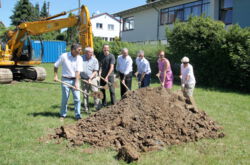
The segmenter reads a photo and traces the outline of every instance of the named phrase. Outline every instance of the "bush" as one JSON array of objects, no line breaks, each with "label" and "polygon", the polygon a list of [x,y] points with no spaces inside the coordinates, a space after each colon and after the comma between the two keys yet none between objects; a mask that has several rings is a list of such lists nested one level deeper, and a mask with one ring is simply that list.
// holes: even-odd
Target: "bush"
[{"label": "bush", "polygon": [[[174,64],[180,65],[180,61],[183,56],[188,56],[194,68],[195,75],[197,80],[197,83],[202,85],[220,87],[227,87],[233,89],[238,89],[244,91],[250,91],[249,80],[249,52],[250,47],[249,42],[250,33],[249,29],[241,29],[239,26],[235,25],[226,30],[225,25],[221,22],[215,21],[210,18],[198,17],[192,17],[186,22],[179,22],[175,23],[174,28],[171,30],[167,28],[166,32],[170,47],[171,54],[170,59]],[[179,70],[174,70],[175,74],[179,74]]]},{"label": "bush", "polygon": [[142,44],[131,43],[118,41],[118,40],[111,42],[106,42],[99,38],[94,38],[94,46],[95,54],[98,60],[100,60],[102,57],[102,47],[105,43],[110,45],[110,52],[115,55],[116,59],[117,57],[117,56],[121,54],[121,49],[126,47],[127,48],[129,49],[129,53],[132,58],[134,63],[133,70],[136,71],[136,69],[135,60],[137,56],[137,52],[140,50],[144,50],[145,54],[145,56],[149,61],[151,65],[152,73],[155,74],[158,72],[157,65],[156,60],[157,62],[157,57],[156,55],[159,50],[165,50],[166,52],[166,46],[162,45]]},{"label": "bush", "polygon": [[231,62],[227,65],[230,67],[229,70],[230,75],[229,73],[227,80],[227,84],[225,84],[229,87],[233,87],[239,89],[243,91],[250,91],[250,28],[241,29],[238,25],[235,25],[230,27],[226,35],[225,52],[226,56],[227,54],[230,61]]}]

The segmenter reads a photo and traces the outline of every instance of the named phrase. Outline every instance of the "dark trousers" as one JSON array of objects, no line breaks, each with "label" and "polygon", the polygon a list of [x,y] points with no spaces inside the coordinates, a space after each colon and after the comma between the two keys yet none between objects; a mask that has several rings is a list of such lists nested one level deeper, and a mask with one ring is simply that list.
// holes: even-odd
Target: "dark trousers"
[{"label": "dark trousers", "polygon": [[[127,92],[127,88],[122,84],[122,80],[124,79],[124,74],[122,73],[120,73],[120,85],[121,97]],[[125,78],[125,83],[127,87],[131,90],[132,86],[132,72],[130,72]]]},{"label": "dark trousers", "polygon": [[[115,95],[114,80],[114,75],[110,76],[109,75],[108,80],[109,82],[113,84],[111,85],[109,85],[110,96],[111,100],[111,104],[112,104],[114,105],[116,101]],[[101,89],[101,91],[103,94],[102,104],[105,106],[106,104],[107,106],[106,95],[105,89]],[[105,81],[101,79],[100,84],[101,86],[105,86],[106,84],[106,82]]]},{"label": "dark trousers", "polygon": [[[142,81],[141,82],[141,86],[139,87],[143,88],[144,87],[148,87],[150,84],[151,78],[151,74],[149,73],[150,74],[145,74],[145,75]],[[138,74],[138,80],[139,82],[141,78],[141,74]]]}]

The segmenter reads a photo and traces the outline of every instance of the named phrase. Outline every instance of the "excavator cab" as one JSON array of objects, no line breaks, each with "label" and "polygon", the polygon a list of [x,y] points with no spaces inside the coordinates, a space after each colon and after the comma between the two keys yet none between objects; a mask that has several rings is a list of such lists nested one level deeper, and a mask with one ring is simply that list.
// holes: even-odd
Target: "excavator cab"
[{"label": "excavator cab", "polygon": [[19,56],[18,61],[42,61],[44,49],[42,40],[41,39],[39,40],[32,40],[30,36],[28,36],[26,40],[25,39],[23,47],[20,57]]},{"label": "excavator cab", "polygon": [[24,42],[23,48],[21,52],[21,55],[18,57],[16,57],[18,58],[13,60],[15,61],[29,61],[31,60],[33,55],[33,52],[32,49],[33,51],[32,44],[29,36]]}]

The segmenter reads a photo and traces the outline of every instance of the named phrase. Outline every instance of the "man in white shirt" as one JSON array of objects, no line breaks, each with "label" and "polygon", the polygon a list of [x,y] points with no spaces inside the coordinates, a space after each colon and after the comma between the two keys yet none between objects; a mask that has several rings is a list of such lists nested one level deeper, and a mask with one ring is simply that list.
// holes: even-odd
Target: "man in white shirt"
[{"label": "man in white shirt", "polygon": [[[58,81],[58,68],[61,64],[62,68],[62,81],[67,83],[73,86],[77,89],[80,89],[79,85],[79,81],[80,73],[83,69],[82,68],[82,58],[79,56],[82,49],[80,45],[78,44],[73,44],[71,47],[71,52],[63,53],[59,58],[54,65],[54,81]],[[62,98],[61,105],[60,118],[61,120],[65,118],[67,114],[67,102],[70,94],[70,90],[71,90],[73,95],[74,101],[74,106],[75,116],[76,120],[81,119],[80,107],[81,109],[80,92],[81,91],[70,88],[66,85],[62,84]]]},{"label": "man in white shirt", "polygon": [[128,53],[128,49],[127,48],[123,48],[121,52],[122,54],[118,56],[117,61],[116,69],[119,73],[120,77],[120,81],[121,97],[123,96],[128,89],[124,86],[126,85],[131,91],[132,83],[132,70],[133,72],[132,66],[133,62],[131,58]]},{"label": "man in white shirt", "polygon": [[151,74],[151,70],[149,61],[144,57],[144,52],[145,51],[141,50],[139,52],[138,50],[136,61],[137,68],[137,72],[135,74],[138,80],[138,84],[139,88],[146,87],[150,85]]},{"label": "man in white shirt", "polygon": [[182,87],[183,93],[184,91],[184,96],[187,96],[192,97],[194,88],[196,83],[196,81],[194,75],[193,68],[191,64],[189,64],[189,58],[187,57],[183,57],[181,61],[182,62],[181,66],[181,70],[179,71],[181,71],[180,75]]}]

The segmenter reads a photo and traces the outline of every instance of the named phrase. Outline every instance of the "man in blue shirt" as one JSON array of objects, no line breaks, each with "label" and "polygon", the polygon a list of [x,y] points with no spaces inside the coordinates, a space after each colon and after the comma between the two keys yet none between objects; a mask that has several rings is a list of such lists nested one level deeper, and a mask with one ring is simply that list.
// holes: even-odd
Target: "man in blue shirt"
[{"label": "man in blue shirt", "polygon": [[137,53],[136,63],[137,67],[137,72],[135,74],[138,80],[138,82],[139,88],[146,87],[150,85],[151,74],[151,70],[149,61],[144,57],[144,52],[145,51],[141,50]]},{"label": "man in blue shirt", "polygon": [[[96,87],[98,84],[97,76],[99,68],[98,60],[93,56],[93,48],[89,47],[88,47],[86,48],[85,49],[85,53],[82,57],[83,61],[83,72],[80,73],[82,79],[86,80],[88,82],[82,82],[82,90],[88,93],[89,93],[90,90],[94,92],[98,92],[98,88]],[[89,113],[89,108],[88,103],[89,105],[89,100],[88,95],[86,95],[84,94],[83,98],[85,112]],[[99,110],[100,108],[100,100],[96,97],[94,97],[94,106],[96,110]],[[91,85],[92,84],[94,85]]]}]

